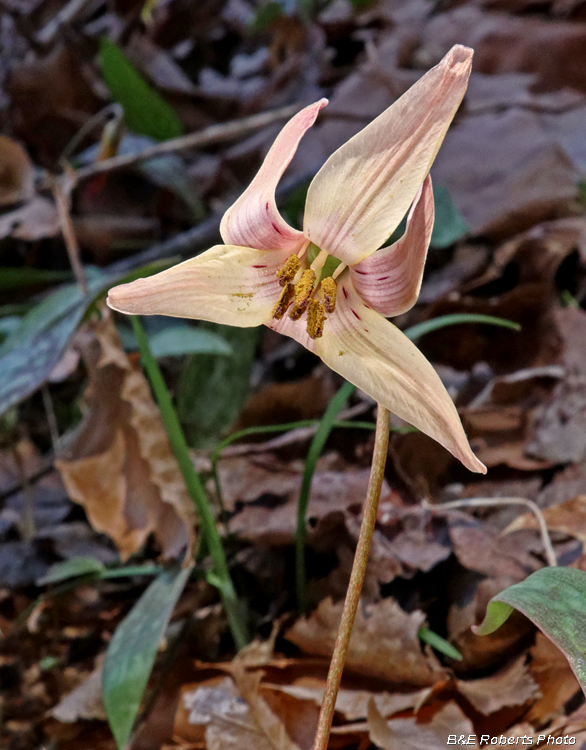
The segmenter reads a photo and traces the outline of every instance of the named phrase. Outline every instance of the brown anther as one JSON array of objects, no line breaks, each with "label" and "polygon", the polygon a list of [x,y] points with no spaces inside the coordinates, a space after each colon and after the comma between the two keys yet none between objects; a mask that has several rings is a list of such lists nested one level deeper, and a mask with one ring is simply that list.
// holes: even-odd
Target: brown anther
[{"label": "brown anther", "polygon": [[325,314],[325,305],[323,300],[312,299],[309,305],[307,320],[307,332],[312,339],[320,338],[323,334],[326,317]]},{"label": "brown anther", "polygon": [[280,319],[284,316],[294,297],[295,293],[295,286],[291,283],[287,283],[282,290],[276,303],[273,309],[273,318]]},{"label": "brown anther", "polygon": [[289,315],[291,319],[296,320],[300,318],[307,308],[310,300],[313,293],[316,276],[315,271],[308,269],[303,272],[300,280],[295,286],[295,297],[293,306]]},{"label": "brown anther", "polygon": [[321,288],[326,312],[331,313],[335,311],[337,288],[336,284],[332,277],[327,277],[321,281]]},{"label": "brown anther", "polygon": [[279,280],[280,285],[284,287],[293,280],[300,267],[300,262],[297,255],[293,255],[288,258],[286,262],[276,273],[276,275]]}]

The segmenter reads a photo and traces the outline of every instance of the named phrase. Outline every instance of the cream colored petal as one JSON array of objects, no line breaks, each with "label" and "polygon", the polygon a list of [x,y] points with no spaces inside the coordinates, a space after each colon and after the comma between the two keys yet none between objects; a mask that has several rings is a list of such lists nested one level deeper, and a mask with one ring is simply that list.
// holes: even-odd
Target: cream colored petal
[{"label": "cream colored petal", "polygon": [[473,50],[456,44],[439,64],[428,72],[388,109],[334,153],[320,170],[310,185],[307,198],[304,225],[305,236],[322,249],[350,265],[358,263],[380,247],[396,228],[407,211],[430,168],[447,130],[464,96],[471,67]]},{"label": "cream colored petal", "polygon": [[268,327],[282,334],[292,338],[302,345],[311,352],[316,353],[315,341],[308,334],[306,329],[307,325],[307,312],[302,317],[294,321],[287,314],[279,320],[273,319],[267,323]]},{"label": "cream colored petal", "polygon": [[272,311],[281,290],[275,273],[288,258],[288,252],[283,250],[260,251],[252,248],[223,245],[214,247],[202,254],[153,276],[118,286],[110,290],[107,302],[110,307],[123,313],[147,315],[156,314],[203,320],[240,327],[247,327],[259,325],[271,319]]},{"label": "cream colored petal", "polygon": [[323,337],[316,340],[317,353],[326,364],[403,419],[409,422],[441,444],[472,471],[485,473],[486,469],[471,450],[455,406],[433,367],[409,339],[395,326],[380,315],[364,305],[354,288],[350,276],[346,272],[340,280],[336,310],[326,321]]},{"label": "cream colored petal", "polygon": [[223,216],[220,228],[222,239],[228,244],[254,247],[265,250],[274,249],[288,249],[291,253],[297,251],[303,243],[304,239],[302,232],[292,229],[281,216],[275,203],[275,189],[281,177],[292,158],[304,133],[313,125],[320,109],[327,104],[327,99],[323,99],[302,110],[289,121],[280,132],[270,149],[258,173],[249,186],[240,197]]},{"label": "cream colored petal", "polygon": [[392,245],[377,251],[350,269],[355,288],[365,303],[377,312],[387,317],[396,316],[409,310],[416,302],[421,285],[425,261],[434,223],[434,203],[431,179],[428,175],[408,215],[405,234]]}]

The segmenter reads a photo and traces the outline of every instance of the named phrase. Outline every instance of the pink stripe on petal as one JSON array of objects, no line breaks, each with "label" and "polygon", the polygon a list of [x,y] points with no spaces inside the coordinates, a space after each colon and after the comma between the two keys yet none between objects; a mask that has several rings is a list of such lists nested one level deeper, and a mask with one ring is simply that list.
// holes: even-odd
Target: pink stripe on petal
[{"label": "pink stripe on petal", "polygon": [[107,299],[109,307],[124,313],[148,315],[155,314],[203,320],[240,327],[256,326],[271,320],[273,308],[282,289],[275,273],[286,261],[288,253],[284,250],[261,251],[245,247],[219,245],[191,259],[155,275],[112,288]]},{"label": "pink stripe on petal", "polygon": [[403,236],[392,245],[377,251],[356,265],[349,268],[356,290],[366,304],[385,317],[396,316],[409,310],[415,303],[419,294],[425,261],[434,223],[434,203],[431,179],[428,175],[408,214],[406,230]]},{"label": "pink stripe on petal", "polygon": [[387,408],[431,437],[442,445],[472,471],[485,473],[486,469],[472,452],[455,406],[433,367],[409,339],[395,326],[377,313],[365,306],[355,290],[350,276],[346,274],[340,284],[335,313],[326,321],[323,337],[316,340],[317,355],[330,367]]},{"label": "pink stripe on petal", "polygon": [[280,179],[295,153],[303,135],[313,125],[320,109],[327,104],[327,99],[323,99],[302,110],[289,121],[280,132],[270,149],[259,171],[249,186],[240,197],[224,214],[220,228],[221,235],[226,244],[241,245],[265,250],[274,249],[286,249],[292,253],[299,250],[304,241],[303,233],[290,227],[278,211],[275,200],[275,189]]},{"label": "pink stripe on petal", "polygon": [[349,265],[356,264],[377,250],[396,228],[412,203],[435,158],[449,126],[464,96],[472,64],[472,50],[456,44],[437,66],[429,71],[389,108],[329,157],[312,182],[308,191],[304,221],[304,235],[320,248]]}]

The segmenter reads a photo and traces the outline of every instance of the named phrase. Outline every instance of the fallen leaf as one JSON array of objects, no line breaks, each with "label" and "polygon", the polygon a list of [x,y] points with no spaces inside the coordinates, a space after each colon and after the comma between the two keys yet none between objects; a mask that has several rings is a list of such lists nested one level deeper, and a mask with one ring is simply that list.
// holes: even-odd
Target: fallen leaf
[{"label": "fallen leaf", "polygon": [[[571,500],[545,508],[542,513],[549,531],[558,531],[578,539],[586,550],[586,495],[581,495]],[[537,521],[533,513],[521,515],[506,528],[503,533],[507,534],[522,529],[531,529],[540,530]]]},{"label": "fallen leaf", "polygon": [[537,726],[542,726],[562,710],[567,701],[581,689],[565,656],[550,639],[538,631],[535,644],[531,649],[531,672],[541,691],[541,695],[531,708],[526,719]]},{"label": "fallen leaf", "polygon": [[[340,688],[336,699],[335,710],[347,720],[352,721],[366,718],[368,714],[368,705],[372,698],[381,716],[388,717],[401,712],[411,710],[417,711],[431,693],[431,688],[426,688],[410,693],[403,693],[373,692],[365,690],[356,690]],[[323,700],[324,688],[311,686],[303,684],[283,685],[263,685],[281,691],[301,700],[310,700],[320,707]]]},{"label": "fallen leaf", "polygon": [[81,719],[97,719],[102,721],[106,720],[106,714],[102,699],[102,669],[100,665],[71,692],[64,697],[51,711],[51,716],[63,723],[73,723]]},{"label": "fallen leaf", "polygon": [[523,704],[540,696],[539,686],[535,681],[529,668],[525,663],[525,656],[521,656],[506,667],[487,677],[470,681],[456,680],[458,690],[472,705],[476,710],[485,715],[490,715],[498,711],[502,708]]},{"label": "fallen leaf", "polygon": [[[387,721],[381,716],[372,698],[369,704],[368,721],[370,739],[382,750],[443,750],[450,735],[457,737],[474,735],[474,728],[472,723],[464,714],[455,702],[450,702],[433,716],[432,720],[428,723],[419,723],[415,718],[395,719]],[[473,739],[472,746],[477,747],[477,743]]]},{"label": "fallen leaf", "polygon": [[[432,685],[443,677],[443,671],[435,658],[425,655],[419,642],[418,631],[425,620],[425,615],[419,611],[409,614],[403,611],[396,602],[389,598],[358,610],[346,662],[348,670],[391,682],[422,686]],[[308,654],[331,657],[343,607],[342,602],[336,604],[329,598],[322,601],[314,612],[307,617],[297,620],[284,636]]]},{"label": "fallen leaf", "polygon": [[57,236],[61,232],[58,214],[54,204],[49,199],[37,196],[23,206],[9,212],[0,215],[0,239],[10,236],[20,239],[31,241]]},{"label": "fallen leaf", "polygon": [[252,718],[260,730],[261,735],[267,738],[271,747],[281,750],[300,750],[299,746],[291,740],[284,724],[271,708],[259,691],[262,675],[261,671],[251,672],[247,671],[245,667],[236,660],[231,673],[240,693],[248,705]]},{"label": "fallen leaf", "polygon": [[35,192],[34,183],[34,167],[26,151],[14,140],[6,136],[0,135],[0,206],[8,205],[22,201],[32,200]]},{"label": "fallen leaf", "polygon": [[90,324],[84,335],[79,337],[79,345],[90,375],[90,381],[86,394],[87,408],[83,421],[55,462],[72,499],[83,505],[94,528],[109,535],[118,546],[122,558],[126,559],[140,548],[149,535],[153,532],[165,557],[177,556],[187,545],[186,559],[190,559],[195,537],[195,512],[151,392],[138,363],[132,363],[122,348],[110,316],[106,313],[99,323]]}]

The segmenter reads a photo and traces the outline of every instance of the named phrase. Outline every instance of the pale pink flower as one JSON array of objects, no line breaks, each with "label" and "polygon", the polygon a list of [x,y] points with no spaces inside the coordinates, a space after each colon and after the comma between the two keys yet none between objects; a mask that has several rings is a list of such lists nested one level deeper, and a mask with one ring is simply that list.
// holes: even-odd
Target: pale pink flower
[{"label": "pale pink flower", "polygon": [[[485,472],[485,467],[472,453],[454,404],[432,366],[407,337],[385,318],[410,310],[417,298],[435,216],[429,169],[464,95],[471,66],[472,50],[458,45],[380,116],[336,151],[317,173],[308,190],[303,231],[292,229],[276,210],[275,189],[306,130],[312,126],[320,109],[328,103],[325,99],[303,109],[286,124],[274,142],[254,180],[223,217],[220,230],[225,243],[154,276],[111,289],[107,303],[115,310],[133,314],[158,314],[197,319],[243,327],[264,324],[299,341],[334,370],[396,414],[439,442],[472,471]],[[409,209],[405,234],[394,245],[380,249]],[[340,261],[332,276],[322,277],[323,265],[329,255]],[[307,260],[310,242],[321,250],[312,264]]]}]

